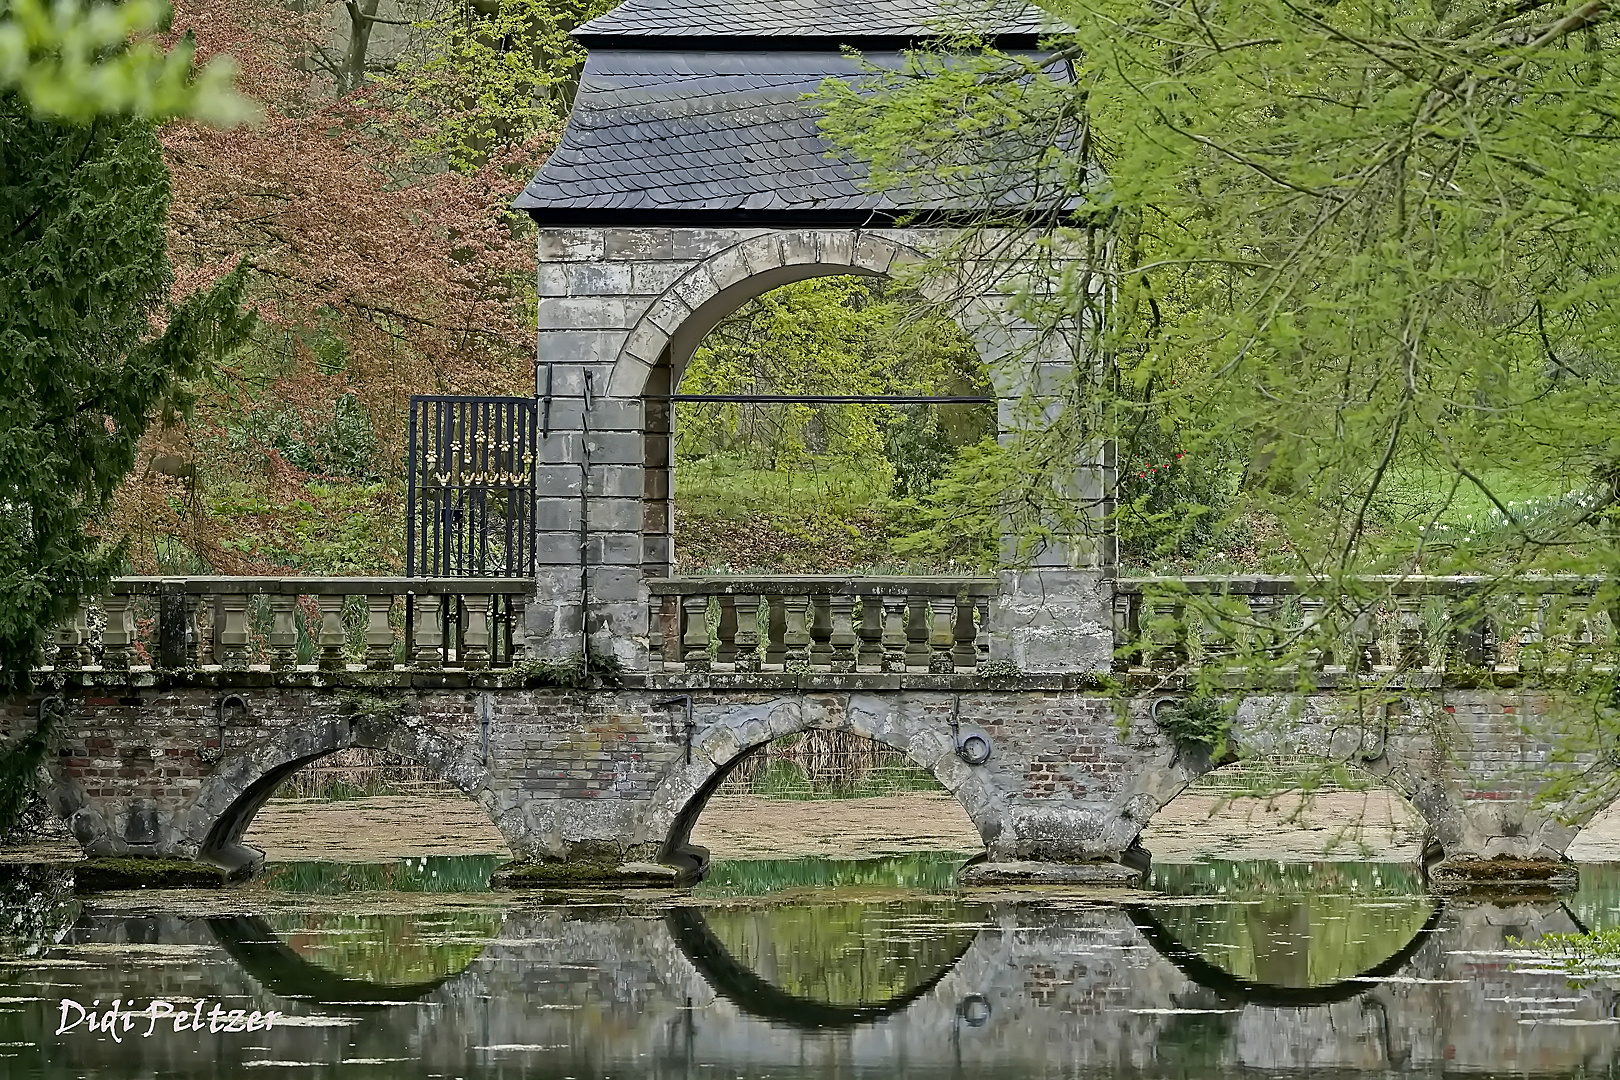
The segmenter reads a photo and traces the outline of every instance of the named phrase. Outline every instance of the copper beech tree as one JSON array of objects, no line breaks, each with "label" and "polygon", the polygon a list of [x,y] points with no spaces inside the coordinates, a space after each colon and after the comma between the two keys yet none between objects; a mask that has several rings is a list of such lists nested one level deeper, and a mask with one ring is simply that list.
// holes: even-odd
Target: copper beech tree
[{"label": "copper beech tree", "polygon": [[[248,267],[248,295],[262,326],[252,345],[201,388],[192,420],[151,433],[121,499],[115,526],[134,534],[134,568],[175,572],[380,572],[398,569],[406,412],[411,393],[524,393],[532,390],[532,232],[505,205],[540,161],[562,125],[557,113],[531,110],[521,123],[502,125],[503,137],[461,151],[431,144],[435,99],[464,115],[487,90],[488,72],[441,62],[422,78],[422,59],[334,99],[307,70],[312,49],[328,40],[325,8],[301,14],[233,0],[187,0],[175,11],[174,32],[195,34],[200,57],[227,52],[239,62],[241,90],[264,110],[261,124],[229,131],[176,122],[161,133],[175,193],[168,226],[180,292],[202,287],[238,258]],[[448,29],[436,39],[430,29],[419,57],[442,57],[454,44]]]}]

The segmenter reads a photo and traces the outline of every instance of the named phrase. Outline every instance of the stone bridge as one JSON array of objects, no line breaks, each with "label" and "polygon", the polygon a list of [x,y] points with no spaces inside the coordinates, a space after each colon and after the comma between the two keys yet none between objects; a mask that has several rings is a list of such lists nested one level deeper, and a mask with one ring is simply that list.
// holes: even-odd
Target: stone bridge
[{"label": "stone bridge", "polygon": [[[1439,875],[1465,874],[1501,856],[1537,865],[1519,871],[1555,875],[1578,824],[1593,814],[1612,766],[1603,745],[1580,745],[1552,687],[1592,645],[1592,626],[1543,622],[1533,644],[1518,625],[1524,602],[1484,626],[1464,579],[1409,580],[1360,640],[1310,648],[1312,685],[1302,688],[1299,664],[1270,674],[1271,686],[1233,667],[1186,600],[1156,600],[1153,581],[1104,582],[1120,659],[1104,672],[1020,672],[985,658],[1003,600],[994,579],[809,578],[661,579],[650,583],[655,632],[646,670],[590,673],[526,656],[521,608],[528,582],[466,579],[127,579],[62,634],[36,694],[4,703],[5,729],[22,736],[45,716],[59,716],[60,738],[50,769],[51,801],[91,856],[171,856],[249,873],[263,857],[240,842],[255,813],[291,772],[348,747],[385,748],[423,763],[483,807],[513,850],[543,880],[690,880],[707,860],[687,839],[710,794],[751,749],[811,728],[847,731],[899,750],[953,793],[985,843],[979,880],[1038,877],[1129,883],[1148,862],[1136,839],[1157,810],[1203,774],[1236,757],[1329,760],[1365,770],[1410,800],[1427,823],[1427,858]],[[1312,603],[1279,578],[1227,581],[1223,599],[1276,622],[1279,635]],[[1464,614],[1430,635],[1414,614],[1429,602]],[[1195,702],[1216,703],[1217,735],[1187,731]],[[307,607],[322,617],[300,665],[294,629]],[[1573,769],[1581,782],[1544,798]],[[1592,583],[1563,583],[1570,597]]]},{"label": "stone bridge", "polygon": [[[1007,537],[1008,566],[994,578],[676,578],[672,546],[673,428],[682,377],[703,336],[749,300],[787,283],[836,274],[895,277],[948,307],[983,359],[1003,440],[1053,427],[1091,431],[1074,380],[1107,374],[1076,350],[1084,326],[1042,335],[1017,316],[1018,275],[1036,266],[999,232],[969,245],[953,222],[984,205],[939,192],[872,192],[864,168],[824,143],[810,95],[828,79],[865,78],[847,43],[887,66],[941,29],[905,6],[837,20],[782,8],[718,22],[706,12],[635,0],[579,29],[590,55],[564,138],[515,203],[538,223],[536,430],[517,439],[456,421],[436,431],[444,458],[412,460],[411,492],[521,505],[514,478],[533,477],[532,499],[507,516],[504,555],[529,542],[521,578],[287,579],[123,579],[60,631],[34,696],[0,705],[0,731],[26,736],[45,715],[61,715],[51,799],[90,854],[174,856],[245,872],[259,859],[239,842],[254,813],[291,771],[347,746],[388,747],[425,762],[484,807],[518,856],[567,876],[695,874],[705,858],[686,839],[708,796],[749,749],[811,727],[848,730],[901,750],[955,794],[985,842],[983,876],[1060,873],[1130,881],[1146,859],[1135,840],[1160,806],[1226,757],[1316,755],[1367,769],[1411,800],[1429,825],[1428,857],[1451,873],[1503,855],[1551,872],[1613,779],[1613,752],[1556,691],[1563,675],[1613,667],[1613,618],[1588,608],[1600,583],[1543,577],[1496,590],[1471,579],[1370,580],[1350,607],[1277,578],[1120,581],[1107,525],[1117,470],[1109,444],[1085,444],[1051,481],[1091,525],[1030,551]],[[984,39],[1010,51],[1038,54],[1043,23],[985,14]],[[478,575],[488,568],[476,559],[438,572]],[[944,274],[913,272],[943,254]]]}]

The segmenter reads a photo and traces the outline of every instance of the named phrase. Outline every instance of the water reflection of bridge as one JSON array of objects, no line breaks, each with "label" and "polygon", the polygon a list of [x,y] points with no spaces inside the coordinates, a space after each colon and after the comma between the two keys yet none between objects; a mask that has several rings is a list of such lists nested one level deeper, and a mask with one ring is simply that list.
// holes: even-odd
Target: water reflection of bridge
[{"label": "water reflection of bridge", "polygon": [[[1257,981],[1252,955],[1215,963],[1235,952],[1214,939],[1187,941],[1185,908],[1057,907],[916,901],[909,905],[850,905],[841,928],[809,917],[816,907],[761,906],[687,907],[664,913],[517,909],[476,948],[463,928],[416,936],[436,958],[401,968],[399,956],[334,970],[331,951],[292,948],[286,919],[212,919],[207,928],[173,919],[144,920],[144,939],[221,941],[233,962],[205,966],[199,995],[245,994],[281,1010],[355,1018],[345,1029],[273,1029],[251,1054],[224,1040],[161,1067],[164,1075],[200,1075],[258,1057],[293,1060],[407,1056],[421,1061],[404,1072],[464,1074],[481,1063],[633,1076],[698,1074],[698,1065],[793,1075],[850,1075],[873,1067],[906,1077],[957,1069],[979,1076],[1175,1068],[1212,1076],[1246,1069],[1495,1068],[1506,1062],[1557,1072],[1599,1067],[1620,1050],[1612,993],[1570,993],[1562,976],[1512,971],[1508,938],[1576,928],[1564,906],[1425,905],[1416,931],[1383,941],[1379,962],[1329,982],[1302,986]],[[1520,999],[1574,999],[1558,1017],[1526,1017]],[[103,1055],[101,1043],[61,1043],[69,1057]],[[75,938],[128,937],[117,925],[83,928]],[[118,1047],[122,1069],[157,1047]],[[106,975],[124,995],[149,993],[130,987],[128,970]],[[1299,912],[1279,908],[1269,916],[1278,927],[1299,923]],[[111,996],[110,984],[82,986],[83,996]],[[1294,970],[1333,974],[1331,958]],[[435,970],[460,954],[460,970]]]}]

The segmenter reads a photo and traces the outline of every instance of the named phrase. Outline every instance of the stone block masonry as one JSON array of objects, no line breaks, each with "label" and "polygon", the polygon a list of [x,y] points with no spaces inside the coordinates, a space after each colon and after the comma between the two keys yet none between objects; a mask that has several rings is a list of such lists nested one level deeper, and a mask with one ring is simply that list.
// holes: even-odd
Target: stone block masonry
[{"label": "stone block masonry", "polygon": [[[953,794],[978,830],[991,862],[1141,867],[1137,837],[1159,808],[1217,763],[1201,744],[1179,744],[1156,718],[1168,700],[1162,693],[1107,697],[1062,676],[1027,678],[1001,689],[973,679],[912,675],[891,678],[755,677],[747,687],[688,685],[692,721],[665,687],[582,690],[526,686],[515,673],[199,671],[177,676],[87,670],[64,677],[62,735],[51,770],[53,804],[90,855],[192,858],[235,872],[250,871],[263,856],[240,843],[252,816],[288,774],[349,746],[387,749],[422,762],[482,806],[520,859],[604,863],[659,861],[695,874],[707,857],[687,839],[710,794],[748,751],[778,737],[816,728],[848,731],[900,750]],[[1576,832],[1560,813],[1589,816],[1598,808],[1543,805],[1536,794],[1565,767],[1611,776],[1613,766],[1599,754],[1560,763],[1544,736],[1551,698],[1535,690],[1434,690],[1367,703],[1345,695],[1255,694],[1243,699],[1229,735],[1234,750],[1263,758],[1313,754],[1364,768],[1409,798],[1428,822],[1430,852],[1450,864],[1501,857],[1556,863]],[[40,706],[36,697],[5,701],[0,720],[13,738],[31,729]],[[987,737],[992,754],[979,765],[958,750],[970,733]]]}]

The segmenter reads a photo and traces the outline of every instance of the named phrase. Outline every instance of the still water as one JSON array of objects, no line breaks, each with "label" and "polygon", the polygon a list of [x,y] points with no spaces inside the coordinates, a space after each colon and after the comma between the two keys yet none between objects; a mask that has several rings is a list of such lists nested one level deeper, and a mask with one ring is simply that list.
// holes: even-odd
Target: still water
[{"label": "still water", "polygon": [[[73,898],[48,871],[8,880],[0,943],[0,1077],[525,1077],[722,1078],[941,1077],[1602,1076],[1620,1076],[1620,980],[1577,985],[1526,945],[1544,933],[1620,925],[1620,867],[1585,866],[1576,896],[1502,904],[1434,900],[1409,868],[1374,864],[1213,863],[1155,868],[1156,898],[1126,905],[1027,893],[956,893],[952,884],[960,855],[916,855],[884,860],[722,863],[695,893],[553,902],[484,890],[494,859],[420,859],[382,866],[284,864],[248,891]],[[270,1030],[175,1032],[167,1020],[57,1033],[64,997],[102,1012],[115,998],[144,1010],[154,997],[182,1012],[276,1010]]]}]

